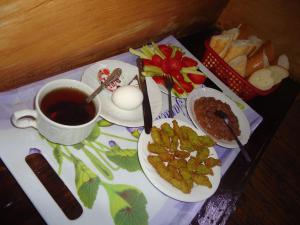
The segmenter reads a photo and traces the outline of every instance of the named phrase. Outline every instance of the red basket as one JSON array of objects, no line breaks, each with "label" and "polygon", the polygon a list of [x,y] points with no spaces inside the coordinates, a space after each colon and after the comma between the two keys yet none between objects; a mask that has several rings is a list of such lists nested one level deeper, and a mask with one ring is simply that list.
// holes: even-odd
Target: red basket
[{"label": "red basket", "polygon": [[278,85],[277,85],[266,91],[259,90],[251,84],[224,61],[209,45],[211,39],[205,40],[205,46],[206,50],[202,59],[202,63],[222,81],[240,97],[244,100],[247,101],[253,98],[258,95],[263,96],[268,95],[276,89]]}]

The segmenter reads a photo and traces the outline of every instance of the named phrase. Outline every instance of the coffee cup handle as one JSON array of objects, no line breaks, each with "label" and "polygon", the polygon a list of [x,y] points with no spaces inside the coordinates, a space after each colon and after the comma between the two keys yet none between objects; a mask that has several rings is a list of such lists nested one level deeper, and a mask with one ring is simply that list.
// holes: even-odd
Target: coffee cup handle
[{"label": "coffee cup handle", "polygon": [[25,128],[32,127],[37,129],[37,125],[36,120],[37,116],[37,112],[34,110],[24,109],[26,110],[22,110],[15,112],[12,116],[12,121],[13,125],[14,125],[19,128]]}]

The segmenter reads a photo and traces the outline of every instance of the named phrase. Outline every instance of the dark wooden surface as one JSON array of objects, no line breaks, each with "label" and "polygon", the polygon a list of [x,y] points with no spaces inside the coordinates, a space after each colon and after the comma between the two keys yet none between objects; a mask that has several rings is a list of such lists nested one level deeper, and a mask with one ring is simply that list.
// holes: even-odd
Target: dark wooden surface
[{"label": "dark wooden surface", "polygon": [[[251,137],[248,144],[246,146],[247,151],[249,151],[250,156],[254,159],[251,165],[246,164],[243,157],[240,154],[222,179],[220,186],[216,194],[220,193],[225,190],[240,195],[243,191],[257,165],[275,133],[287,113],[299,91],[299,86],[294,82],[290,80],[286,80],[276,92],[266,97],[259,97],[251,101],[250,104],[254,109],[264,117],[264,121],[258,128]],[[45,222],[38,213],[1,160],[0,162],[0,212],[1,224],[25,224],[38,225],[45,224]],[[200,57],[203,49],[203,38],[206,36],[202,34],[196,34],[185,38],[181,38],[180,40],[195,56]],[[192,224],[198,224],[195,219]]]},{"label": "dark wooden surface", "polygon": [[251,225],[255,224],[274,225],[290,225],[299,224],[298,220],[300,205],[300,181],[299,177],[300,165],[300,153],[299,155],[300,140],[299,136],[300,132],[300,93],[299,93],[290,110],[272,139],[256,168],[253,175],[248,183],[239,200],[236,208],[236,212],[232,215],[227,224],[230,225]]},{"label": "dark wooden surface", "polygon": [[46,224],[38,212],[34,207],[28,198],[18,184],[7,168],[4,164],[2,160],[0,160],[0,212],[1,224],[6,225],[42,225]]}]

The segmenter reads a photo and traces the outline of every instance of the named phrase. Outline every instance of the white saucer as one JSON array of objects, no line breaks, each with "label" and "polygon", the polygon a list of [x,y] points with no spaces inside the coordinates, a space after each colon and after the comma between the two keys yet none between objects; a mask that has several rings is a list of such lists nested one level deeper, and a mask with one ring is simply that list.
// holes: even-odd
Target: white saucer
[{"label": "white saucer", "polygon": [[[120,109],[112,102],[111,98],[112,92],[105,89],[99,95],[100,100],[102,105],[101,109],[100,116],[109,121],[116,124],[128,127],[138,127],[144,125],[143,114],[142,106],[130,111]],[[97,77],[98,71],[101,69],[107,68],[111,71],[115,68],[122,68],[122,74],[120,78],[121,82],[121,85],[127,85],[138,73],[138,68],[132,65],[121,61],[115,60],[104,60],[96,63],[87,68],[82,77],[82,81],[94,89],[96,89],[100,84],[100,83]],[[153,120],[158,116],[161,111],[162,107],[162,96],[159,88],[157,84],[150,78],[146,78],[149,99],[151,108],[152,116]]]}]

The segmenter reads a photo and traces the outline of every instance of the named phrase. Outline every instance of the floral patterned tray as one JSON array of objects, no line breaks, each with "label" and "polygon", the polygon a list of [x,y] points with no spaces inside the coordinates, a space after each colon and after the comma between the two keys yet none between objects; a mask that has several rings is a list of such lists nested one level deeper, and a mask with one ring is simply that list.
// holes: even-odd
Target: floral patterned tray
[{"label": "floral patterned tray", "polygon": [[[80,79],[84,71],[89,65],[59,75],[12,91],[0,94],[1,103],[0,108],[0,140],[1,144],[0,153],[1,158],[44,219],[49,225],[58,224],[96,224],[115,225],[126,224],[130,225],[165,224],[188,224],[202,207],[203,201],[192,203],[186,203],[175,200],[165,195],[153,186],[143,173],[140,166],[137,155],[137,141],[142,128],[129,128],[112,124],[104,119],[100,118],[92,134],[80,144],[68,147],[51,143],[44,139],[33,129],[17,129],[11,126],[10,119],[12,112],[24,108],[32,107],[33,97],[38,89],[46,82],[52,79],[67,78]],[[32,148],[39,149],[44,156],[83,207],[83,214],[77,219],[72,221],[67,218],[25,162],[25,158]],[[256,113],[217,79],[205,67],[200,69],[230,97],[239,104],[243,104],[243,110],[250,123],[252,132],[262,120],[261,116]],[[239,152],[216,146],[216,151],[222,162],[221,174],[224,174]],[[173,98],[173,109],[177,118],[192,124],[188,116],[184,99]],[[129,53],[125,53],[112,58],[133,64],[136,58]],[[163,108],[161,114],[155,119],[168,117],[167,100],[167,95],[163,94]],[[161,41],[161,43],[170,43],[175,44],[185,49],[172,35]]]}]

